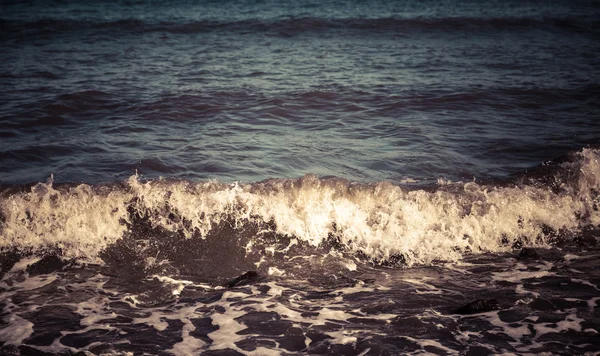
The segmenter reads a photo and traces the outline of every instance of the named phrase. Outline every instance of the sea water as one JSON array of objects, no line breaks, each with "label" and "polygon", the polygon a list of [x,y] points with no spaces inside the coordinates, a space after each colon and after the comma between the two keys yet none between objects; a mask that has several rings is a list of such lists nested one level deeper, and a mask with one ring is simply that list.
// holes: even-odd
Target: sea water
[{"label": "sea water", "polygon": [[366,1],[166,1],[2,1],[0,11],[0,353],[19,355],[197,355],[272,355],[301,354],[362,355],[434,354],[592,354],[600,352],[600,116],[600,7],[589,1]]}]

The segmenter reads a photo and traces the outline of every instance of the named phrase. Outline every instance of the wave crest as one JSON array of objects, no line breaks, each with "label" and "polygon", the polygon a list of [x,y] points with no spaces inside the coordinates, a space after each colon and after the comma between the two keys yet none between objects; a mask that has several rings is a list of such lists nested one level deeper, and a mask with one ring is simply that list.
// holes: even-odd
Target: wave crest
[{"label": "wave crest", "polygon": [[255,233],[257,238],[266,233],[295,239],[308,246],[334,245],[345,252],[379,262],[401,259],[407,264],[428,264],[435,260],[456,261],[465,253],[499,252],[522,246],[547,247],[558,241],[569,242],[591,233],[594,240],[600,225],[598,207],[600,200],[600,151],[589,148],[569,155],[570,159],[549,163],[514,181],[500,185],[441,181],[430,189],[403,187],[386,182],[361,184],[337,178],[320,179],[313,175],[295,179],[275,179],[249,184],[227,184],[216,181],[201,182],[158,180],[143,182],[136,175],[119,185],[101,186],[78,185],[54,187],[51,182],[37,184],[28,191],[5,193],[0,197],[2,249],[40,250],[58,247],[66,257],[94,259],[109,246],[122,239],[137,219],[145,219],[150,226],[190,239],[203,238],[225,223],[231,228],[217,238],[223,241],[236,240],[232,235],[250,225],[261,227]]}]

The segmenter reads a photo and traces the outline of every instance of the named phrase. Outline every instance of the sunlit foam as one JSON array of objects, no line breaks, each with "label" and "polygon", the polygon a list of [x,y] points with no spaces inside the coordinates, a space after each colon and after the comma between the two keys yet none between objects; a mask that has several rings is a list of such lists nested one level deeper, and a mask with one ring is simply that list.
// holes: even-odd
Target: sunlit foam
[{"label": "sunlit foam", "polygon": [[395,255],[402,255],[407,264],[430,263],[435,260],[457,261],[466,251],[472,253],[506,251],[516,242],[528,246],[548,246],[551,238],[547,231],[579,233],[585,226],[597,228],[600,223],[598,208],[600,181],[599,151],[585,148],[574,162],[566,162],[559,168],[571,171],[571,177],[557,188],[539,184],[493,186],[474,183],[444,183],[435,190],[406,190],[390,183],[358,184],[339,179],[320,179],[311,175],[298,179],[270,180],[252,184],[226,184],[215,181],[198,183],[162,180],[142,182],[135,175],[121,186],[92,187],[84,184],[73,187],[53,187],[51,182],[34,186],[30,192],[9,195],[0,199],[3,218],[0,247],[30,249],[59,248],[65,257],[96,258],[99,252],[122,237],[132,219],[145,215],[152,225],[190,237],[204,236],[221,222],[226,221],[239,228],[249,223],[260,223],[279,234],[289,236],[309,245],[319,246],[329,238],[335,238],[345,251],[362,255],[375,260],[385,260]]}]

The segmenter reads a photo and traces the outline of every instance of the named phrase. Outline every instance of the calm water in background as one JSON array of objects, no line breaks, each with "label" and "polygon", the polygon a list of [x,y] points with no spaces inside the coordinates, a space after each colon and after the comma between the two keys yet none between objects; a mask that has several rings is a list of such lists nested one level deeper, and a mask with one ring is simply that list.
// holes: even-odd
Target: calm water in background
[{"label": "calm water in background", "polygon": [[56,181],[98,183],[126,179],[136,171],[148,178],[169,177],[251,182],[269,178],[294,178],[309,173],[361,181],[452,178],[481,179],[514,173],[590,143],[597,143],[600,130],[598,123],[599,74],[598,10],[592,2],[565,1],[548,4],[518,1],[478,2],[401,1],[364,2],[300,1],[287,4],[248,1],[206,2],[95,2],[91,4],[44,2],[3,2],[0,61],[1,181],[6,184],[44,181],[53,173]]},{"label": "calm water in background", "polygon": [[[130,353],[139,354],[400,354],[579,353],[599,351],[600,313],[599,237],[600,175],[600,6],[592,1],[300,1],[291,2],[259,1],[2,1],[0,5],[0,304],[0,351],[16,354]],[[458,307],[476,299],[498,298],[500,309],[467,316],[456,313]],[[247,271],[258,271],[242,280],[233,280]]]}]

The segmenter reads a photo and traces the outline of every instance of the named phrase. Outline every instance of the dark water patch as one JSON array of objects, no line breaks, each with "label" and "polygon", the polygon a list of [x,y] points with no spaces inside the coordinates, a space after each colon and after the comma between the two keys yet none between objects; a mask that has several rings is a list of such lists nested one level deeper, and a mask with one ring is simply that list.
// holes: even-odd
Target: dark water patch
[{"label": "dark water patch", "polygon": [[249,271],[245,273],[228,282],[226,285],[228,288],[232,288],[238,286],[252,283],[259,280],[260,276],[259,272],[253,271]]},{"label": "dark water patch", "polygon": [[[286,334],[287,330],[293,327],[293,323],[287,320],[281,318],[279,314],[272,312],[258,312],[247,314],[239,320],[249,327],[249,328],[241,334],[247,335],[251,335],[256,332],[268,335],[279,336]],[[264,321],[268,319],[268,323]]]},{"label": "dark water patch", "polygon": [[83,91],[75,92],[61,95],[57,97],[57,100],[65,102],[69,102],[85,104],[104,104],[110,102],[118,97],[112,94],[107,93],[102,91],[94,90],[85,90]]},{"label": "dark water patch", "polygon": [[[10,271],[15,264],[21,259],[22,255],[20,252],[14,251],[2,251],[0,254],[0,278],[2,278],[6,272]],[[0,222],[0,228],[3,226]],[[0,233],[3,231],[0,229]]]},{"label": "dark water patch", "polygon": [[527,248],[522,248],[518,254],[517,258],[523,260],[533,259],[534,260],[539,258],[540,257],[538,253],[537,253],[535,249]]},{"label": "dark water patch", "polygon": [[528,304],[529,307],[536,310],[543,311],[553,311],[558,309],[556,305],[550,301],[543,298],[537,297],[539,298],[536,298]]},{"label": "dark water patch", "polygon": [[168,165],[159,158],[151,158],[149,159],[143,159],[138,163],[135,164],[135,169],[139,169],[139,172],[146,173],[146,172],[151,173],[155,172],[161,174],[172,174],[182,170],[182,167]]},{"label": "dark water patch", "polygon": [[65,107],[57,107],[56,105],[52,105],[48,107],[47,106],[48,112],[40,111],[31,112],[29,117],[25,118],[17,118],[9,116],[1,119],[4,126],[10,128],[12,133],[16,135],[25,135],[31,132],[38,132],[47,128],[57,126],[66,126],[73,125],[74,122],[58,113],[51,111],[62,111],[66,112],[72,110]]},{"label": "dark water patch", "polygon": [[[590,332],[586,334],[570,330],[564,332],[548,333],[539,337],[538,340],[545,343],[545,347],[532,348],[532,352],[539,352],[544,349],[547,349],[555,353],[564,355],[575,354],[584,354],[590,352],[597,352],[598,350],[597,342]],[[565,347],[566,342],[570,346]]]},{"label": "dark water patch", "polygon": [[30,147],[19,149],[8,150],[0,152],[0,158],[7,160],[13,159],[18,160],[27,160],[31,164],[38,162],[47,162],[58,157],[71,155],[76,147],[70,147],[62,145],[50,144],[40,145],[36,147]]},{"label": "dark water patch", "polygon": [[100,31],[139,34],[151,32],[164,32],[174,34],[196,34],[216,32],[236,32],[244,34],[264,33],[284,37],[290,37],[307,32],[320,33],[327,31],[355,30],[372,32],[413,33],[417,32],[460,31],[475,32],[497,30],[511,31],[530,30],[540,30],[582,33],[593,31],[598,21],[592,18],[572,17],[525,17],[521,16],[507,17],[429,17],[425,16],[416,18],[398,17],[368,18],[327,18],[299,16],[281,19],[254,19],[226,21],[220,20],[207,20],[173,22],[151,19],[128,18],[111,21],[64,19],[15,20],[3,19],[4,27],[11,30],[14,36],[46,36],[86,31]]},{"label": "dark water patch", "polygon": [[499,318],[502,322],[509,323],[515,323],[525,319],[531,315],[531,311],[525,308],[515,307],[517,308],[513,308],[505,310],[500,310],[497,314]]},{"label": "dark water patch", "polygon": [[479,299],[462,306],[454,311],[458,314],[473,314],[487,312],[500,309],[500,303],[495,299],[489,299],[487,300]]},{"label": "dark water patch", "polygon": [[[177,321],[167,321],[169,326],[164,331],[159,331],[152,327],[147,325],[127,326],[121,329],[131,335],[128,339],[130,343],[115,344],[112,342],[97,346],[98,351],[107,352],[136,352],[155,353],[157,349],[163,345],[172,345],[182,340],[180,334],[181,322]],[[90,345],[94,339],[90,339]]]},{"label": "dark water patch", "polygon": [[27,319],[35,321],[33,328],[35,333],[25,342],[32,345],[48,346],[52,344],[56,338],[61,336],[60,331],[73,331],[79,329],[82,316],[74,312],[74,309],[64,306],[45,306],[26,316]]},{"label": "dark water patch", "polygon": [[14,355],[43,356],[54,356],[52,355],[66,356],[79,355],[79,353],[63,352],[58,353],[44,352],[39,350],[34,347],[32,347],[25,345],[18,346],[12,345],[5,345],[0,347],[0,351],[4,352],[7,355]]},{"label": "dark water patch", "polygon": [[11,79],[50,79],[48,80],[55,79],[60,79],[63,77],[60,75],[52,72],[46,71],[22,72],[18,72],[0,71],[0,78]]},{"label": "dark water patch", "polygon": [[86,346],[96,342],[107,344],[118,337],[118,332],[114,330],[89,330],[91,331],[76,334],[72,334],[66,335],[60,339],[61,344],[78,349],[82,349]]},{"label": "dark water patch", "polygon": [[47,255],[38,261],[26,267],[26,271],[32,276],[43,274],[47,274],[61,270],[70,264],[70,261],[65,261],[56,255]]},{"label": "dark water patch", "polygon": [[[218,350],[209,350],[203,353],[206,355],[211,356],[240,356],[244,354],[230,348],[224,348],[226,349]],[[247,342],[252,344],[252,341]],[[254,344],[256,344],[256,341],[254,341]],[[270,344],[268,341],[265,342]]]}]

